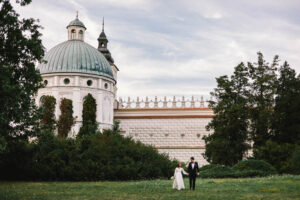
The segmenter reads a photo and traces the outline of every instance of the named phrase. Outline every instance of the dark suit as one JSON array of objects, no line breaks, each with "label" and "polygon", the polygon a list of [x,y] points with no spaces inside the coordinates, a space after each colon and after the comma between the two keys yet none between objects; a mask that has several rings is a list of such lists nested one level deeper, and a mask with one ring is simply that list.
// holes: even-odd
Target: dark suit
[{"label": "dark suit", "polygon": [[195,185],[197,174],[199,171],[198,163],[196,162],[194,162],[194,169],[192,166],[192,162],[190,162],[188,166],[189,179],[190,185],[190,189],[194,188],[192,189],[195,190]]}]

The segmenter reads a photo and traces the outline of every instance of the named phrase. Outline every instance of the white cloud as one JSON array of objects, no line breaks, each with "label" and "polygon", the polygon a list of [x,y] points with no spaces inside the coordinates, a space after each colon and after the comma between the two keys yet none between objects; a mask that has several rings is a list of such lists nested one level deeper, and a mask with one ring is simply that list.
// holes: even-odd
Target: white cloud
[{"label": "white cloud", "polygon": [[227,12],[215,1],[197,0],[189,0],[191,1],[184,2],[180,1],[183,6],[188,10],[192,12],[194,12],[205,18],[212,19],[220,19],[224,17],[224,15],[227,15]]},{"label": "white cloud", "polygon": [[158,2],[151,0],[95,0],[81,0],[83,1],[77,0],[76,2],[81,5],[87,4],[91,4],[95,6],[109,6],[113,8],[134,9],[146,11],[149,11],[155,8],[156,5],[158,5]]}]

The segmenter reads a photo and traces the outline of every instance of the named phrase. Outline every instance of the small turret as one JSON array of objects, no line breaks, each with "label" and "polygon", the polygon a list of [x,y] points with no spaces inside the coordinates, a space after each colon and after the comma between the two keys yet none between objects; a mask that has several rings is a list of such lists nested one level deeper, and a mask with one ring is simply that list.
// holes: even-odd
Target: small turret
[{"label": "small turret", "polygon": [[86,28],[84,24],[78,19],[78,10],[76,13],[76,19],[70,22],[68,26],[67,25],[68,33],[68,40],[79,40],[84,41],[84,37]]},{"label": "small turret", "polygon": [[98,49],[106,58],[110,63],[112,65],[114,63],[114,59],[112,57],[110,52],[107,48],[108,41],[106,35],[104,31],[104,19],[103,17],[102,26],[102,31],[99,36],[98,39]]},{"label": "small turret", "polygon": [[[108,41],[108,40],[104,31],[104,18],[103,16],[102,26],[102,30],[98,38],[98,51],[100,51],[105,57],[110,64],[113,72],[114,79],[117,81],[117,74],[119,70],[115,64],[114,63],[114,59],[112,57],[110,52],[107,47]],[[115,98],[117,95],[117,86],[115,83],[114,88],[114,92]]]}]

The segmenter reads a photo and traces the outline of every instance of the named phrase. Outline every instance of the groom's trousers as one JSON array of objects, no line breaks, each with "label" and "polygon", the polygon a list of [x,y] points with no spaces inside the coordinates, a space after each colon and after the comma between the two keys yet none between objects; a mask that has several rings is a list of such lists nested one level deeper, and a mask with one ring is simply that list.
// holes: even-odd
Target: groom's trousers
[{"label": "groom's trousers", "polygon": [[196,190],[195,189],[196,175],[190,175],[189,178],[190,185],[190,189]]}]

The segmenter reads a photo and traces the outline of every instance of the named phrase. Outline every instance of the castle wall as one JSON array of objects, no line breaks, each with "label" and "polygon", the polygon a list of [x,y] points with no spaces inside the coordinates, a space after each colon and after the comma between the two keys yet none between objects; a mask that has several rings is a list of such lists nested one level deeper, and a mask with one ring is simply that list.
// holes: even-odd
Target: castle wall
[{"label": "castle wall", "polygon": [[114,114],[114,118],[120,120],[120,126],[123,136],[128,136],[147,144],[153,145],[161,153],[167,153],[171,158],[175,158],[182,162],[187,162],[191,156],[194,156],[196,160],[201,165],[207,164],[207,161],[203,158],[202,154],[205,150],[205,144],[201,137],[210,133],[204,128],[210,121],[213,116],[213,111],[209,108],[194,108],[196,107],[188,108],[179,108],[175,107],[169,108],[161,108],[157,107],[155,108],[121,108],[115,110]]}]

